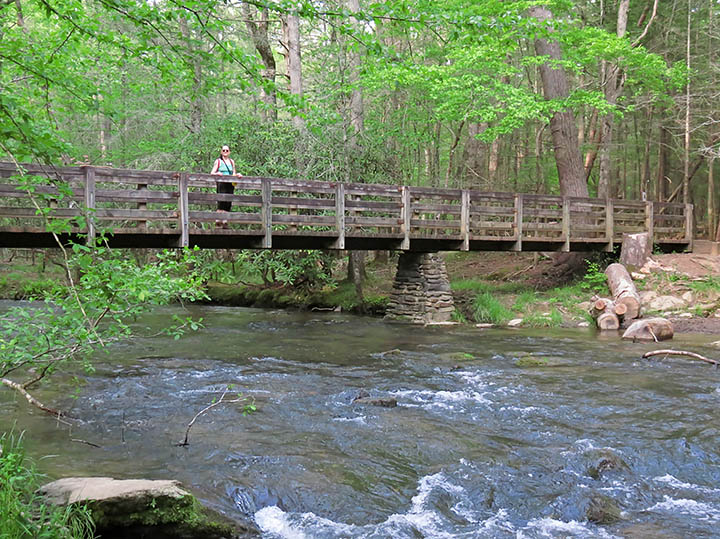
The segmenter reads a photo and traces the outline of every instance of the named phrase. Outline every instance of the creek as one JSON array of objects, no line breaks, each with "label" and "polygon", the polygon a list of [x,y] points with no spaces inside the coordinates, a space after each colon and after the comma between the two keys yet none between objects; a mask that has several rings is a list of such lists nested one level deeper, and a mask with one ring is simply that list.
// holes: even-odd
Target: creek
[{"label": "creek", "polygon": [[[643,352],[662,346],[629,343],[583,330],[480,330],[469,327],[414,327],[336,313],[309,313],[193,305],[188,314],[203,318],[205,328],[179,339],[157,337],[114,345],[96,358],[96,371],[84,377],[76,397],[69,379],[60,378],[36,392],[39,399],[69,410],[77,419],[70,431],[7,390],[0,391],[0,428],[24,431],[26,449],[50,478],[78,475],[180,480],[209,505],[232,517],[253,520],[268,538],[502,537],[710,537],[720,529],[720,418],[720,369],[680,358],[652,361],[640,359]],[[244,417],[236,405],[221,405],[201,416],[190,431],[189,447],[177,447],[192,416],[219,396],[228,384],[255,400],[258,411]],[[588,519],[588,509],[599,495],[621,509],[620,520],[597,523]],[[179,306],[157,310],[140,321],[137,329],[151,333],[163,326],[173,314],[187,315]],[[709,336],[680,336],[671,345],[717,358]],[[373,396],[397,398],[396,409],[351,404],[363,388]],[[521,366],[528,357],[548,362],[546,366]],[[102,446],[98,449],[70,439],[89,441]]]}]

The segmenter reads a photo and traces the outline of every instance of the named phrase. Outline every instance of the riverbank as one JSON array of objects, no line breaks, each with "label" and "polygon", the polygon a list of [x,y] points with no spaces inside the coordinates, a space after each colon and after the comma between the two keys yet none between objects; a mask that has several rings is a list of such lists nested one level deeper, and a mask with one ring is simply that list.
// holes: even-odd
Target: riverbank
[{"label": "riverbank", "polygon": [[[456,308],[454,321],[469,324],[519,325],[526,327],[576,327],[591,324],[587,303],[593,295],[608,296],[602,269],[611,261],[605,255],[593,255],[583,263],[573,265],[541,253],[458,253],[445,253],[445,260]],[[697,254],[654,255],[647,267],[634,275],[636,285],[643,296],[646,314],[658,314],[671,319],[677,332],[720,334],[720,257]],[[219,282],[210,279],[207,284],[208,303],[221,305],[318,311],[340,311],[375,316],[383,316],[391,292],[397,257],[375,258],[371,256],[367,262],[361,300],[353,283],[342,280],[348,272],[343,260],[336,265],[333,284],[313,289],[261,285],[253,282]],[[8,251],[0,263],[0,298],[17,300],[35,298],[67,281],[63,269],[53,251]],[[149,255],[133,253],[139,260]]]}]

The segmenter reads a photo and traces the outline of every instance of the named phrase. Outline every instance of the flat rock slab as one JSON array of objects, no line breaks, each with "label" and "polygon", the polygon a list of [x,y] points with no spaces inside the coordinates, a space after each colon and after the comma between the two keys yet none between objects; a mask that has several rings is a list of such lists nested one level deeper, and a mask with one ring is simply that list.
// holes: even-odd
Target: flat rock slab
[{"label": "flat rock slab", "polygon": [[72,503],[80,503],[90,501],[100,501],[114,498],[148,496],[152,497],[163,496],[174,498],[180,498],[191,494],[187,491],[181,488],[179,482],[171,480],[146,480],[142,479],[124,480],[119,480],[107,477],[72,477],[62,479],[49,483],[42,487],[41,491],[49,502],[58,505],[66,505]]},{"label": "flat rock slab", "polygon": [[240,537],[253,537],[260,534],[252,523],[242,524],[231,521],[222,515],[202,506],[196,498],[176,481],[168,480],[148,480],[140,479],[122,480],[106,477],[72,477],[58,480],[42,486],[40,492],[48,502],[58,505],[79,504],[88,505],[98,534],[104,538],[145,537],[156,539],[234,539]]}]

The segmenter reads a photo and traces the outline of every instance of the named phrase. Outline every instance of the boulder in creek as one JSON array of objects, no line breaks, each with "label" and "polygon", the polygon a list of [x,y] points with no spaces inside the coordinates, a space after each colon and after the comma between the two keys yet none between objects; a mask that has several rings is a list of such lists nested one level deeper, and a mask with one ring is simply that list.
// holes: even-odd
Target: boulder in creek
[{"label": "boulder in creek", "polygon": [[611,497],[601,494],[594,494],[590,499],[586,511],[586,517],[588,521],[601,525],[607,525],[615,523],[621,520],[621,510],[616,501]]},{"label": "boulder in creek", "polygon": [[222,515],[205,507],[188,491],[182,488],[177,481],[165,480],[145,480],[141,479],[119,480],[107,477],[70,477],[51,482],[40,488],[40,492],[48,502],[57,505],[79,504],[86,505],[89,509],[96,527],[96,533],[104,538],[151,537],[155,539],[220,539],[259,536],[259,530],[251,523],[243,524],[231,521]]},{"label": "boulder in creek", "polygon": [[352,403],[355,404],[360,405],[377,406],[381,407],[392,408],[397,407],[397,399],[393,397],[371,397],[359,397],[354,399]]},{"label": "boulder in creek", "polygon": [[630,325],[621,337],[626,340],[654,342],[672,339],[674,334],[673,327],[670,321],[664,318],[651,318],[647,319],[637,320]]}]

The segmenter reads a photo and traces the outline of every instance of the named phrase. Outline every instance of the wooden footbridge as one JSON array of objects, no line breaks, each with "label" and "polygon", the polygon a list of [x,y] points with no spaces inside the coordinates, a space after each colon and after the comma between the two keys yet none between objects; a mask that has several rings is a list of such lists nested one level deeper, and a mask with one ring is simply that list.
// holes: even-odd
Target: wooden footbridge
[{"label": "wooden footbridge", "polygon": [[[692,205],[640,201],[566,197],[388,185],[339,183],[255,177],[232,178],[193,173],[128,170],[93,166],[57,167],[23,164],[21,173],[14,163],[0,163],[0,247],[35,248],[58,246],[46,227],[46,220],[69,219],[74,225],[60,235],[62,241],[78,241],[107,230],[109,246],[121,248],[160,248],[194,246],[203,248],[328,249],[398,250],[421,252],[446,251],[578,251],[611,250],[624,233],[647,231],[661,249],[690,249],[692,241]],[[231,181],[235,186],[234,194],[216,194],[218,181]],[[224,214],[216,211],[217,201],[232,201],[232,211]],[[32,184],[30,192],[22,186]]]}]

